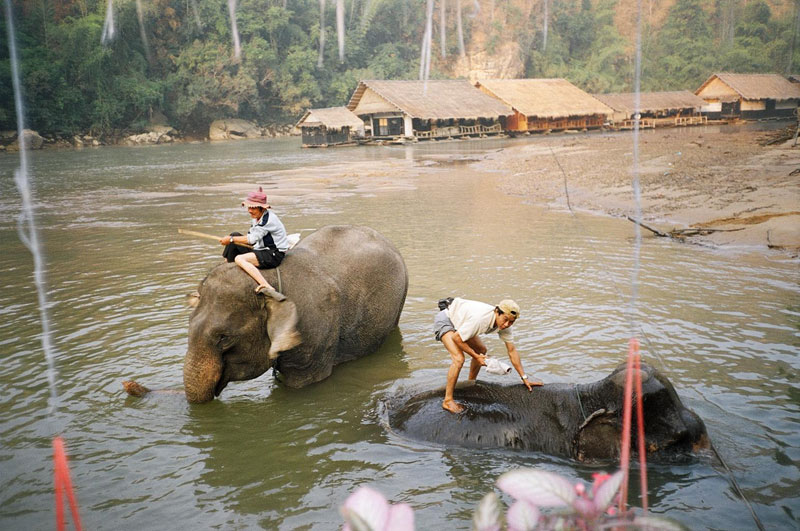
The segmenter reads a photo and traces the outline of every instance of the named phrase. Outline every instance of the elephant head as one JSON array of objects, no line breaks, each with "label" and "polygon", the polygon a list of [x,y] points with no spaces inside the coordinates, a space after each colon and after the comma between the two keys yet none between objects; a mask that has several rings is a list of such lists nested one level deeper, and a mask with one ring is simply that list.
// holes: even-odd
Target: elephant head
[{"label": "elephant head", "polygon": [[[644,443],[645,453],[664,459],[689,454],[710,447],[705,425],[698,415],[684,406],[672,385],[663,374],[647,364],[642,364],[640,371],[642,386],[642,400],[645,438]],[[579,387],[579,393],[591,397],[587,401],[592,412],[584,411],[588,416],[579,427],[573,439],[573,455],[581,461],[619,457],[622,431],[622,414],[625,383],[627,372],[625,364],[621,364],[608,377],[597,383]],[[636,404],[634,400],[632,418],[631,443],[634,453],[638,446],[636,423]]]},{"label": "elephant head", "polygon": [[194,306],[189,325],[189,341],[183,369],[185,393],[188,401],[195,403],[207,402],[219,395],[229,382],[247,380],[258,377],[270,368],[280,352],[288,351],[302,343],[297,327],[297,309],[290,299],[280,302],[255,292],[252,280],[235,264],[222,264],[211,271],[201,283],[197,292],[190,297],[190,305]]}]

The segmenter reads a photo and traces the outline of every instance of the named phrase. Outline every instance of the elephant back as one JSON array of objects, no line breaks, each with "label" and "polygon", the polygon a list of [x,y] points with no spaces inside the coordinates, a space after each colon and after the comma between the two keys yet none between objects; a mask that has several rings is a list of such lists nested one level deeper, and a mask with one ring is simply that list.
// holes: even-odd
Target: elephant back
[{"label": "elephant back", "polygon": [[406,267],[400,254],[392,243],[375,230],[368,227],[341,225],[322,228],[305,239],[299,246],[314,254],[318,266],[338,288],[338,303],[340,315],[337,362],[353,359],[378,348],[385,338],[397,325],[407,292],[408,280]]},{"label": "elephant back", "polygon": [[[298,327],[304,338],[305,351],[309,345],[315,345],[315,352],[304,352],[300,357],[313,356],[309,363],[332,366],[374,352],[397,325],[407,292],[408,282],[406,267],[401,256],[393,244],[374,229],[361,226],[340,225],[321,228],[305,238],[289,252],[278,270],[263,270],[267,281],[280,288],[297,306],[299,320]],[[299,358],[286,363],[302,363]]]}]

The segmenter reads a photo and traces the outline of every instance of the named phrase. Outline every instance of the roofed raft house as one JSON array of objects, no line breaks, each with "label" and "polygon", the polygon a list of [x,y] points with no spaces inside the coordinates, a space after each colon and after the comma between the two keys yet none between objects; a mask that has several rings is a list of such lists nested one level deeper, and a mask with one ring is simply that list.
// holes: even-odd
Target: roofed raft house
[{"label": "roofed raft house", "polygon": [[479,91],[466,80],[366,80],[360,82],[346,107],[364,121],[374,138],[388,140],[453,138],[499,134],[503,132],[503,122],[513,112],[509,107]]},{"label": "roofed raft house", "polygon": [[[639,110],[640,118],[640,127],[673,126],[693,125],[707,123],[707,117],[699,113],[707,102],[688,90],[665,92],[640,92]],[[613,125],[619,129],[632,128],[634,123],[634,115],[636,111],[635,100],[635,93],[611,93],[607,94],[595,94],[594,97],[612,109],[614,113],[611,118]]]},{"label": "roofed raft house", "polygon": [[336,145],[353,145],[365,137],[365,127],[363,121],[345,107],[329,107],[331,108],[311,109],[306,112],[296,125],[302,131],[302,147],[322,147]]},{"label": "roofed raft house", "polygon": [[590,95],[564,79],[524,79],[480,80],[475,84],[479,89],[512,107],[514,113],[507,122],[506,129],[510,132],[545,132],[555,130],[577,129],[582,130],[602,127],[609,116],[613,113],[611,109]]},{"label": "roofed raft house", "polygon": [[792,117],[798,107],[800,100],[800,84],[793,83],[779,74],[750,74],[718,73],[713,75],[694,92],[706,102],[703,112],[711,119],[755,119]]}]

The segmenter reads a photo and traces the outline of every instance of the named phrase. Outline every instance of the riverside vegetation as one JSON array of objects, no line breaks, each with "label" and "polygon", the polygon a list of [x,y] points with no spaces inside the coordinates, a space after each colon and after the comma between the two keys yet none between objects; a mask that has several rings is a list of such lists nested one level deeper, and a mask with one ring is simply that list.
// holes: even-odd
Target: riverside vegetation
[{"label": "riverside vegetation", "polygon": [[[181,136],[206,138],[211,121],[236,117],[264,126],[293,124],[307,108],[346,104],[359,79],[417,79],[425,24],[426,0],[260,0],[241,0],[235,10],[242,53],[236,57],[229,8],[223,0],[113,1],[115,37],[105,45],[101,42],[108,3],[100,0],[16,0],[14,4],[28,125],[49,140],[85,135],[103,142],[150,131],[152,122],[173,126]],[[636,6],[616,0],[448,0],[437,0],[433,27],[437,34],[431,77],[454,78],[489,72],[496,77],[563,77],[589,92],[632,91]],[[643,90],[695,89],[714,71],[791,73],[800,62],[799,15],[796,4],[759,0],[672,0],[644,5],[642,26]],[[16,129],[8,53],[4,46],[0,58],[0,130]],[[345,46],[342,60],[336,45],[336,7],[344,13]],[[492,72],[488,64],[509,64],[503,72]]]}]

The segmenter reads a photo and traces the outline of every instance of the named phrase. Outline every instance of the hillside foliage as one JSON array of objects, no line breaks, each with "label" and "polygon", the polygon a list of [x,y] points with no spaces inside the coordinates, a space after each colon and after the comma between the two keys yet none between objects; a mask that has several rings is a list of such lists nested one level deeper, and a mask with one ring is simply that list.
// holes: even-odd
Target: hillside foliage
[{"label": "hillside foliage", "polygon": [[[239,0],[235,10],[241,53],[236,58],[229,6],[224,0],[113,0],[114,36],[105,45],[102,41],[108,0],[17,0],[14,6],[17,43],[28,127],[46,134],[67,135],[87,132],[99,135],[141,131],[155,113],[163,114],[179,131],[203,133],[213,119],[239,117],[261,124],[295,122],[306,108],[345,105],[360,79],[419,79],[427,0],[343,0],[345,32],[344,61],[340,61],[336,22],[337,0]],[[620,0],[532,0],[524,10],[517,1],[435,0],[431,78],[452,78],[453,58],[460,55],[456,10],[460,8],[466,53],[496,53],[502,40],[517,42],[525,77],[563,77],[589,92],[632,91],[636,43],[620,29]],[[800,62],[800,0],[781,11],[764,0],[673,0],[657,26],[643,18],[641,36],[642,90],[696,89],[710,74],[722,71],[796,73]],[[8,46],[0,50],[0,129],[16,129]],[[509,31],[494,19],[498,9],[515,22]],[[441,2],[445,2],[445,38],[442,44],[439,22]]]}]

